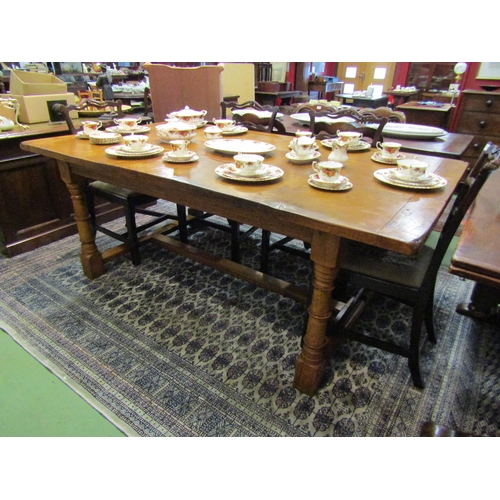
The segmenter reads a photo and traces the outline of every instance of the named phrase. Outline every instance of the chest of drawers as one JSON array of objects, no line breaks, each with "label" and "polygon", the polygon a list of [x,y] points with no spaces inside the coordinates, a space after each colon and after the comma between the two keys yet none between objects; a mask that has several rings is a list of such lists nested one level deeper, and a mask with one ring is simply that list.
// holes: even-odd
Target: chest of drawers
[{"label": "chest of drawers", "polygon": [[471,163],[475,163],[486,143],[490,141],[496,144],[500,144],[500,93],[465,90],[462,92],[458,123],[456,132],[475,136],[470,145],[463,154],[462,159]]}]

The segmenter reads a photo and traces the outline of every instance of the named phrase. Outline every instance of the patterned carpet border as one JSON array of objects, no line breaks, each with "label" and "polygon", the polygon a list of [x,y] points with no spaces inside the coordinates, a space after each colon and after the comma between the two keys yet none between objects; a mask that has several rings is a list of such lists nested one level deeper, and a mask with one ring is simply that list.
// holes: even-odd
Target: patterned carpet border
[{"label": "patterned carpet border", "polygon": [[[78,237],[72,237],[12,259],[0,259],[0,324],[25,348],[128,435],[161,436],[418,436],[422,423],[429,420],[487,437],[498,435],[498,346],[494,326],[478,323],[453,312],[457,303],[468,299],[472,284],[440,270],[436,296],[436,323],[439,337],[437,347],[425,342],[422,357],[422,367],[427,386],[424,391],[413,388],[405,359],[352,342],[345,343],[327,368],[322,386],[313,399],[293,389],[294,363],[299,352],[304,306],[150,245],[143,248],[143,264],[135,269],[126,257],[107,264],[107,274],[91,282],[81,274]],[[362,318],[362,328],[405,339],[404,331],[408,323],[408,308],[380,300]],[[298,283],[308,283],[310,269],[308,262],[298,257],[276,253],[270,261],[273,275]],[[193,237],[194,244],[226,253],[229,235],[209,228]],[[257,232],[244,248],[244,261],[257,268],[260,239]],[[98,237],[99,247],[111,244],[106,237]]]}]

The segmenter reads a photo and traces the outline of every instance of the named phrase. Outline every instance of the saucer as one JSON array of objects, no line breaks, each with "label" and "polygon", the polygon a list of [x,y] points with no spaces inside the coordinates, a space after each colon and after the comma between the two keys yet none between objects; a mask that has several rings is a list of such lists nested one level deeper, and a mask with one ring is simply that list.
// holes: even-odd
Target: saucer
[{"label": "saucer", "polygon": [[85,134],[83,131],[79,131],[76,135],[75,137],[79,139],[84,139],[88,140],[90,138],[89,135]]},{"label": "saucer", "polygon": [[152,156],[162,153],[165,149],[163,147],[155,145],[151,145],[151,147],[146,150],[134,151],[123,149],[127,146],[118,145],[120,146],[113,146],[106,149],[105,152],[110,155],[125,158],[138,158]]},{"label": "saucer", "polygon": [[123,145],[119,146],[122,150],[128,153],[146,153],[153,148],[153,144],[146,143],[143,148],[142,148],[138,150],[131,147],[127,145]]},{"label": "saucer", "polygon": [[170,151],[164,155],[162,159],[165,161],[173,163],[187,163],[195,161],[199,160],[199,156],[194,153],[194,151],[192,155],[183,157],[177,157],[173,155],[172,156]]},{"label": "saucer", "polygon": [[142,134],[150,131],[150,128],[146,126],[139,126],[134,128],[130,128],[124,129],[118,126],[111,126],[113,127],[109,127],[105,130],[112,132],[118,133],[123,135],[132,134]]},{"label": "saucer", "polygon": [[343,176],[341,177],[343,178],[341,182],[337,183],[325,182],[318,179],[318,174],[311,174],[309,177],[308,182],[311,186],[319,189],[331,191],[343,191],[351,189],[353,185],[349,180],[349,179]]},{"label": "saucer", "polygon": [[246,182],[260,182],[274,180],[281,177],[285,174],[282,169],[278,167],[267,164],[262,166],[265,167],[260,170],[264,172],[261,175],[243,176],[236,172],[236,167],[234,163],[224,164],[216,167],[215,172],[220,176],[227,179]]},{"label": "saucer", "polygon": [[321,180],[321,179],[318,173],[315,173],[310,175],[310,177],[314,182],[316,184],[323,187],[327,188],[327,187],[331,188],[338,187],[342,184],[348,181],[347,177],[340,175],[338,181],[327,181]]},{"label": "saucer", "polygon": [[404,155],[400,153],[394,158],[389,158],[383,157],[383,155],[379,152],[377,152],[372,155],[371,159],[379,163],[388,164],[397,164],[397,161],[405,158],[405,155]]},{"label": "saucer", "polygon": [[235,126],[234,128],[228,131],[222,131],[222,134],[223,136],[228,135],[235,135],[242,134],[248,131],[248,128],[243,126]]},{"label": "saucer", "polygon": [[309,157],[305,158],[301,158],[297,157],[296,153],[292,151],[285,155],[287,159],[291,161],[296,164],[302,164],[309,163],[314,160],[320,157],[321,155],[320,151],[316,151]]}]

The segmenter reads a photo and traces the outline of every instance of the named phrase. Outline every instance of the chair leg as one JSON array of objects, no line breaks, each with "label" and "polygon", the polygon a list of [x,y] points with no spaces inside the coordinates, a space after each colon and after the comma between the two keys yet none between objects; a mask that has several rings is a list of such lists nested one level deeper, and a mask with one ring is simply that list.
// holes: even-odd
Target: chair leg
[{"label": "chair leg", "polygon": [[241,260],[240,237],[240,230],[239,223],[235,221],[228,220],[231,228],[231,260],[239,264]]},{"label": "chair leg", "polygon": [[260,271],[263,273],[268,273],[269,267],[269,258],[270,236],[270,231],[266,230],[262,230],[261,243]]},{"label": "chair leg", "polygon": [[136,225],[134,208],[128,203],[125,203],[124,207],[125,211],[125,215],[127,231],[127,241],[130,248],[132,262],[135,267],[141,263],[141,258],[139,250],[139,244]]},{"label": "chair leg", "polygon": [[182,205],[177,205],[177,211],[179,230],[180,240],[184,243],[188,243],[188,235],[187,222],[186,207]]},{"label": "chair leg", "polygon": [[425,311],[425,325],[427,332],[427,334],[429,341],[436,345],[437,339],[435,334],[434,317],[434,298],[432,293],[428,300]]},{"label": "chair leg", "polygon": [[413,382],[414,385],[419,388],[424,389],[424,385],[420,371],[420,345],[421,331],[423,323],[424,309],[420,306],[416,306],[413,311],[412,320],[410,342],[408,362],[409,367]]}]

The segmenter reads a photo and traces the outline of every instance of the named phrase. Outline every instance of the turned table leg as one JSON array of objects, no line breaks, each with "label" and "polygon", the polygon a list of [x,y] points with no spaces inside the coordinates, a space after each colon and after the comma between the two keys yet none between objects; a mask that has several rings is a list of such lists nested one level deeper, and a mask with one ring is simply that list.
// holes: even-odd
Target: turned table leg
[{"label": "turned table leg", "polygon": [[71,166],[67,163],[62,161],[58,161],[60,174],[68,189],[72,200],[74,211],[74,217],[77,224],[78,231],[81,244],[81,251],[80,258],[84,274],[90,279],[94,279],[104,274],[104,265],[102,257],[95,243],[95,235],[90,223],[90,218],[86,204],[82,180],[71,172]]},{"label": "turned table leg", "polygon": [[309,316],[301,353],[298,358],[295,369],[294,387],[300,391],[312,397],[316,393],[322,378],[327,360],[326,355],[328,343],[326,337],[327,322],[332,313],[331,304],[332,291],[334,287],[334,281],[338,272],[337,264],[341,239],[335,236],[322,233],[315,233],[311,247],[311,257],[314,267],[314,274],[312,284],[312,296],[308,311]]}]

